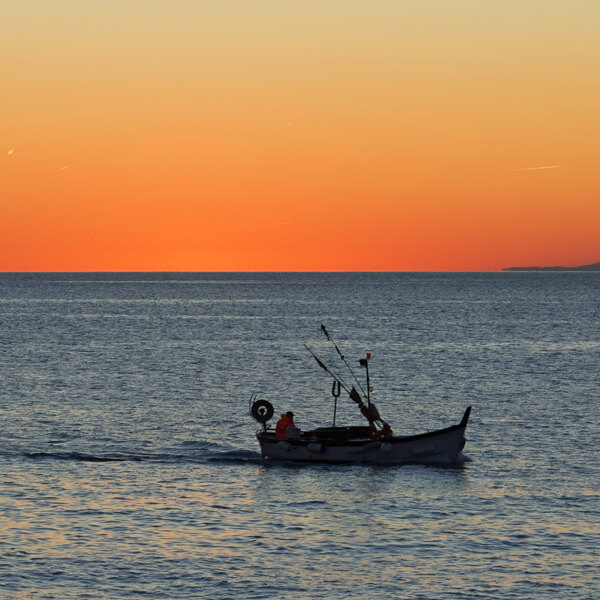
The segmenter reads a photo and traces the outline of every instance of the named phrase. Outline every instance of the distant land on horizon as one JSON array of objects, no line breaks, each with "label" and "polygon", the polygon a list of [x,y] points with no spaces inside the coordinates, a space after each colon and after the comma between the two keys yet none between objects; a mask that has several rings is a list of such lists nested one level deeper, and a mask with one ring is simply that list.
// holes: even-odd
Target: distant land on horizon
[{"label": "distant land on horizon", "polygon": [[535,266],[525,267],[514,267],[504,268],[503,271],[600,271],[600,262],[591,264],[573,267],[556,266],[546,267],[539,267]]}]

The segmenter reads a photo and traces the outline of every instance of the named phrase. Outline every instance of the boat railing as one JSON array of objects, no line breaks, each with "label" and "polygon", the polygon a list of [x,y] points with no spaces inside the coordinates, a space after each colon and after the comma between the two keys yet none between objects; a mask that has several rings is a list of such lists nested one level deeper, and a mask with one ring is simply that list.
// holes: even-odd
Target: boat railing
[{"label": "boat railing", "polygon": [[310,439],[323,440],[348,441],[355,439],[369,439],[371,432],[370,426],[349,426],[347,427],[328,427],[320,428],[310,431],[304,432],[305,437]]}]

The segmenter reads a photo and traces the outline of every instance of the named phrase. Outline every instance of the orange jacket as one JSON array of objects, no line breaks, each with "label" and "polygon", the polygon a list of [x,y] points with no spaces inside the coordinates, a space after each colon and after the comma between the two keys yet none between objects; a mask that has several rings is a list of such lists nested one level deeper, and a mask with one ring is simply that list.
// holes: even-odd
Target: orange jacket
[{"label": "orange jacket", "polygon": [[277,439],[286,439],[287,435],[287,427],[295,427],[293,419],[286,414],[282,414],[276,425],[275,434]]}]

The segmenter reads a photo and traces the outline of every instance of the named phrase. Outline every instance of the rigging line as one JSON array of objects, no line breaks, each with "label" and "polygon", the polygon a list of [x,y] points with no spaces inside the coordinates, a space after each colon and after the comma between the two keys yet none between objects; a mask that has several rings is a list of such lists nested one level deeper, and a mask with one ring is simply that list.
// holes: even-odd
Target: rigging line
[{"label": "rigging line", "polygon": [[339,381],[344,390],[348,393],[350,393],[350,389],[341,377],[335,372],[330,371],[329,369],[317,356],[305,343],[304,345],[305,347],[311,354],[315,359],[321,368],[327,372],[334,380]]},{"label": "rigging line", "polygon": [[321,323],[321,329],[323,333],[326,337],[328,341],[332,343],[341,359],[344,363],[360,389],[364,397],[368,397],[368,395],[365,391],[359,380],[355,374],[346,360],[344,356],[339,349],[336,343],[330,335],[325,326]]}]

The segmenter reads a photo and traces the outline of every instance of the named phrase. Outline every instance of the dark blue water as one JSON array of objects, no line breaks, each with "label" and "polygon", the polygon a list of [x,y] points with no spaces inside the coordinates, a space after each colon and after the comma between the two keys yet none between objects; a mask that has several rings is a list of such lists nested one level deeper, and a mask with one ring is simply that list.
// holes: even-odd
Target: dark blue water
[{"label": "dark blue water", "polygon": [[[0,274],[0,468],[0,597],[14,599],[148,598],[152,599],[241,598],[579,599],[600,597],[600,499],[597,449],[600,445],[600,276],[591,273],[390,274],[88,274]],[[322,322],[352,361],[370,351],[373,392],[382,416],[400,433],[420,432],[457,423],[467,405],[474,405],[464,453],[471,459],[458,467],[305,466],[262,464],[254,435],[258,426],[247,414],[251,392],[270,400],[278,412],[293,409],[302,428],[331,423],[332,411],[331,383],[302,346],[305,342],[334,367],[336,358],[319,331]],[[361,423],[354,404],[346,399],[339,404],[338,423]]]}]

